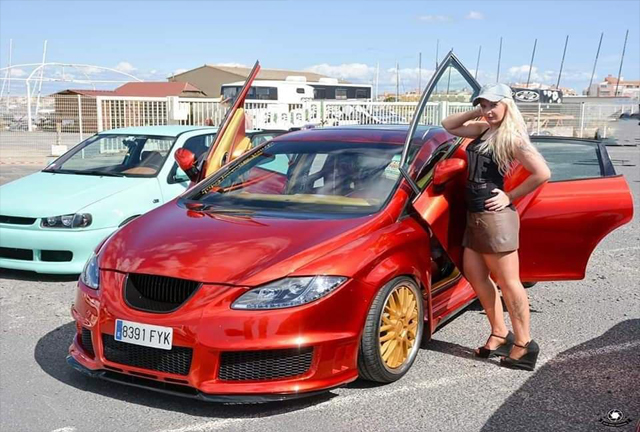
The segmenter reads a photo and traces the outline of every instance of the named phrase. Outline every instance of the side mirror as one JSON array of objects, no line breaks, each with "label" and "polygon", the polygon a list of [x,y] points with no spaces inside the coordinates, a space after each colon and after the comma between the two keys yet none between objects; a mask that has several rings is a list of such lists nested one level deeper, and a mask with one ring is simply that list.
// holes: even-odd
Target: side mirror
[{"label": "side mirror", "polygon": [[466,161],[458,158],[453,158],[440,161],[436,164],[433,179],[434,186],[436,190],[442,190],[445,184],[460,173],[466,171]]},{"label": "side mirror", "polygon": [[187,175],[191,181],[196,181],[198,175],[198,171],[196,165],[196,158],[194,153],[187,149],[183,148],[178,148],[174,154],[174,158],[179,166]]}]

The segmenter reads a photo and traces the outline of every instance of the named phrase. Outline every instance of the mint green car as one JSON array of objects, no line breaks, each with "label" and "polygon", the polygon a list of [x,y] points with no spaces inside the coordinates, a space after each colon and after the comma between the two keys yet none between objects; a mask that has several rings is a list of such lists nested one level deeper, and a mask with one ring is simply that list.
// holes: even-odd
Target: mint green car
[{"label": "mint green car", "polygon": [[[190,126],[156,126],[117,129],[99,133],[79,144],[39,172],[11,182],[0,187],[0,267],[54,274],[79,274],[93,250],[104,238],[129,221],[173,199],[188,188],[189,178],[175,163],[173,155],[178,148],[187,148],[197,156],[204,155],[215,138],[217,128]],[[249,135],[254,143],[269,139],[279,133],[252,131]]]}]

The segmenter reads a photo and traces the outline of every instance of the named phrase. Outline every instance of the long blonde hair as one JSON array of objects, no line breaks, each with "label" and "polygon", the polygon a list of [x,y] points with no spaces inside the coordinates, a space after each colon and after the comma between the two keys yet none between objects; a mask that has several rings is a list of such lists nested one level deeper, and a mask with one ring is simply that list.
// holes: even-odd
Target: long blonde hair
[{"label": "long blonde hair", "polygon": [[540,155],[536,148],[531,144],[525,121],[517,106],[511,98],[505,98],[498,102],[506,105],[506,111],[503,119],[496,132],[492,133],[489,138],[479,145],[478,152],[485,154],[491,151],[501,174],[505,176],[515,164],[515,159],[516,151],[519,147]]}]

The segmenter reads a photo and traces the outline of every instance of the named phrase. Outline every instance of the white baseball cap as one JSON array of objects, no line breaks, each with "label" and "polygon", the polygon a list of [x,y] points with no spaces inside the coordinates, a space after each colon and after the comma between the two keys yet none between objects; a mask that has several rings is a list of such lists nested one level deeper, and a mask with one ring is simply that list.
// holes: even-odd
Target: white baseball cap
[{"label": "white baseball cap", "polygon": [[507,98],[512,99],[512,91],[510,87],[504,84],[498,83],[484,85],[480,90],[479,94],[474,98],[472,102],[473,106],[477,105],[480,99],[484,99],[493,102],[497,102],[502,99]]}]

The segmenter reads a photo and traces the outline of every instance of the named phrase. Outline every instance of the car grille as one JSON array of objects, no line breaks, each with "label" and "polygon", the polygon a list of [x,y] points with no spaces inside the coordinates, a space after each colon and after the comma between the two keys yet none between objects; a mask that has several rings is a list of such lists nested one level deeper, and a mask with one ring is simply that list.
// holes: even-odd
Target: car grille
[{"label": "car grille", "polygon": [[0,258],[14,259],[16,260],[33,261],[33,250],[27,249],[0,247]]},{"label": "car grille", "polygon": [[193,352],[192,348],[174,346],[171,350],[167,350],[149,347],[140,346],[116,341],[112,335],[102,334],[104,357],[111,362],[167,373],[182,375],[188,375],[191,364]]},{"label": "car grille", "polygon": [[152,275],[130,273],[127,278],[124,290],[124,297],[128,305],[135,309],[152,312],[165,313],[175,310],[181,306],[187,299],[192,296],[201,284],[198,282],[168,277]]},{"label": "car grille", "polygon": [[73,253],[70,251],[45,250],[44,250],[41,250],[41,261],[50,262],[68,262],[72,261],[73,257]]},{"label": "car grille", "polygon": [[0,215],[0,223],[8,224],[21,225],[32,225],[36,222],[36,218],[17,217],[13,216]]},{"label": "car grille", "polygon": [[310,369],[313,353],[313,347],[305,347],[307,348],[259,351],[223,352],[221,356],[219,374],[219,379],[231,381],[281,379],[304,374]]},{"label": "car grille", "polygon": [[85,328],[82,328],[81,337],[81,342],[83,349],[93,357],[95,356],[91,335],[91,331]]}]

